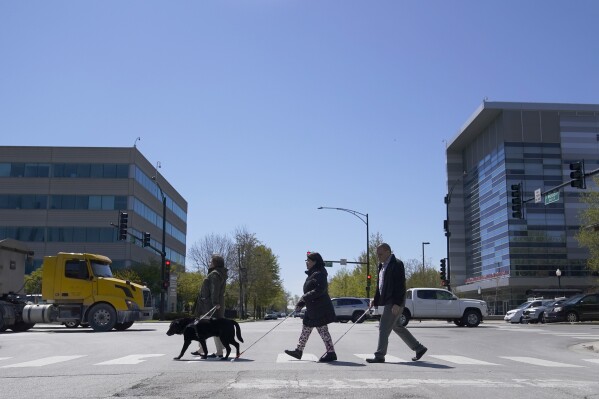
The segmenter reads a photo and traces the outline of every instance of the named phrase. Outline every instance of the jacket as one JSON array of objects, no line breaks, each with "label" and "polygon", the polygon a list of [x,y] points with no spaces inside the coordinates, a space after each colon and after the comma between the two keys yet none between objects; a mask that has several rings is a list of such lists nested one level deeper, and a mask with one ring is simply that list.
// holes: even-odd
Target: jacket
[{"label": "jacket", "polygon": [[[377,285],[374,300],[374,306],[383,306],[389,304],[395,304],[404,307],[405,305],[406,287],[405,270],[403,262],[399,260],[392,254],[388,265],[385,271],[382,290],[379,288],[380,279],[377,278]],[[383,264],[379,263],[378,269],[379,275]]]},{"label": "jacket", "polygon": [[303,320],[304,325],[310,327],[320,327],[336,321],[335,313],[331,299],[328,293],[328,289],[327,272],[324,266],[314,266],[305,272],[308,276],[304,284],[303,289],[304,294],[296,306],[300,308],[305,306],[306,309]]},{"label": "jacket", "polygon": [[201,317],[212,309],[215,305],[219,304],[220,308],[216,310],[213,317],[223,318],[225,310],[225,290],[228,274],[228,270],[225,268],[211,268],[203,282],[197,298],[194,313],[196,317]]}]

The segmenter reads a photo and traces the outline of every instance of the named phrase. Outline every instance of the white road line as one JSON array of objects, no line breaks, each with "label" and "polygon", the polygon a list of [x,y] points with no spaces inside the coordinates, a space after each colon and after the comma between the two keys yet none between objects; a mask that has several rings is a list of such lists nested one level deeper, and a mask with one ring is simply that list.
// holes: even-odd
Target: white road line
[{"label": "white road line", "polygon": [[595,363],[599,364],[599,359],[595,358],[593,359],[583,359],[583,360],[588,362]]},{"label": "white road line", "polygon": [[0,357],[0,361],[4,360],[11,359],[11,357]]},{"label": "white road line", "polygon": [[488,362],[462,356],[444,355],[431,355],[431,357],[457,364],[466,365],[487,365],[498,366],[498,364]]},{"label": "white road line", "polygon": [[29,367],[39,367],[57,363],[64,362],[86,356],[87,355],[77,355],[73,356],[56,356],[48,357],[30,361],[28,362],[18,363],[10,365],[2,366],[2,368],[6,368]]},{"label": "white road line", "polygon": [[319,357],[313,354],[307,353],[303,354],[301,359],[296,359],[284,353],[279,353],[281,354],[278,354],[276,362],[279,363],[291,363],[314,362],[318,362],[319,358]]},{"label": "white road line", "polygon": [[527,357],[507,357],[501,356],[501,358],[523,363],[546,367],[568,367],[572,368],[579,367],[585,367],[583,366],[575,365],[552,361],[535,358]]},{"label": "white road line", "polygon": [[118,358],[103,362],[94,364],[95,365],[125,365],[138,364],[145,361],[145,358],[148,358],[164,356],[164,354],[136,354],[130,355],[124,357]]},{"label": "white road line", "polygon": [[[406,360],[390,355],[386,355],[385,358],[385,363],[404,363],[411,362],[411,359],[410,361]],[[372,354],[354,354],[354,356],[356,356],[360,358],[365,361],[368,358],[372,358],[375,356]]]}]

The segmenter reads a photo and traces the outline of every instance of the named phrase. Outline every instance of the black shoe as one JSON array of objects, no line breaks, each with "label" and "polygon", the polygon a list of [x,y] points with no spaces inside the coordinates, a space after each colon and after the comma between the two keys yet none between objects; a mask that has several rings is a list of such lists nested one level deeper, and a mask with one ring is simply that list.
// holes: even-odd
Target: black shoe
[{"label": "black shoe", "polygon": [[412,359],[412,361],[417,361],[427,352],[427,348],[426,347],[422,347],[421,349],[416,351],[416,357],[415,355]]},{"label": "black shoe", "polygon": [[284,352],[290,356],[299,360],[300,359],[302,358],[303,352],[303,351],[296,349],[294,350],[285,350]]},{"label": "black shoe", "polygon": [[195,350],[197,351],[191,352],[192,355],[197,356],[203,356],[203,352],[202,354],[199,350]]},{"label": "black shoe", "polygon": [[214,353],[208,355],[205,357],[210,358],[215,358],[218,356]]},{"label": "black shoe", "polygon": [[338,360],[335,352],[327,352],[326,354],[322,356],[319,360],[319,362],[330,362]]},{"label": "black shoe", "polygon": [[385,362],[385,358],[381,357],[376,357],[372,358],[368,358],[365,360],[369,363],[383,363]]}]

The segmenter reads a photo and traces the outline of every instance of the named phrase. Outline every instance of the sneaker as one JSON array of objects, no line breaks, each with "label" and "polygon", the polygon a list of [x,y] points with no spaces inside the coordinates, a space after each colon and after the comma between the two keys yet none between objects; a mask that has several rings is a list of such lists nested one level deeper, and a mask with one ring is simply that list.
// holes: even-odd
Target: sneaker
[{"label": "sneaker", "polygon": [[302,356],[303,355],[303,351],[296,349],[294,350],[285,350],[284,352],[290,356],[299,360]]},{"label": "sneaker", "polygon": [[336,361],[337,359],[336,353],[334,352],[328,352],[322,356],[319,360],[319,362],[329,362]]},{"label": "sneaker", "polygon": [[385,362],[385,358],[383,357],[376,357],[372,358],[368,358],[365,360],[369,363],[383,363]]},{"label": "sneaker", "polygon": [[195,351],[191,352],[192,355],[197,356],[201,356],[204,354],[202,353],[198,350]]},{"label": "sneaker", "polygon": [[416,355],[412,358],[412,361],[417,361],[427,352],[427,348],[426,347],[422,347],[422,348],[416,351]]}]

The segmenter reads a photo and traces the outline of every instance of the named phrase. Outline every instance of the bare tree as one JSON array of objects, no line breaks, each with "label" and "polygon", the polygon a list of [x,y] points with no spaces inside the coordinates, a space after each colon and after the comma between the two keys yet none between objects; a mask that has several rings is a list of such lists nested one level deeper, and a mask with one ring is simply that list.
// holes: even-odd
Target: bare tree
[{"label": "bare tree", "polygon": [[223,256],[226,265],[234,275],[236,270],[232,266],[236,264],[236,257],[235,244],[229,236],[211,233],[192,245],[189,251],[189,256],[196,271],[201,272],[205,275],[207,274],[210,264],[212,255],[217,254]]}]

